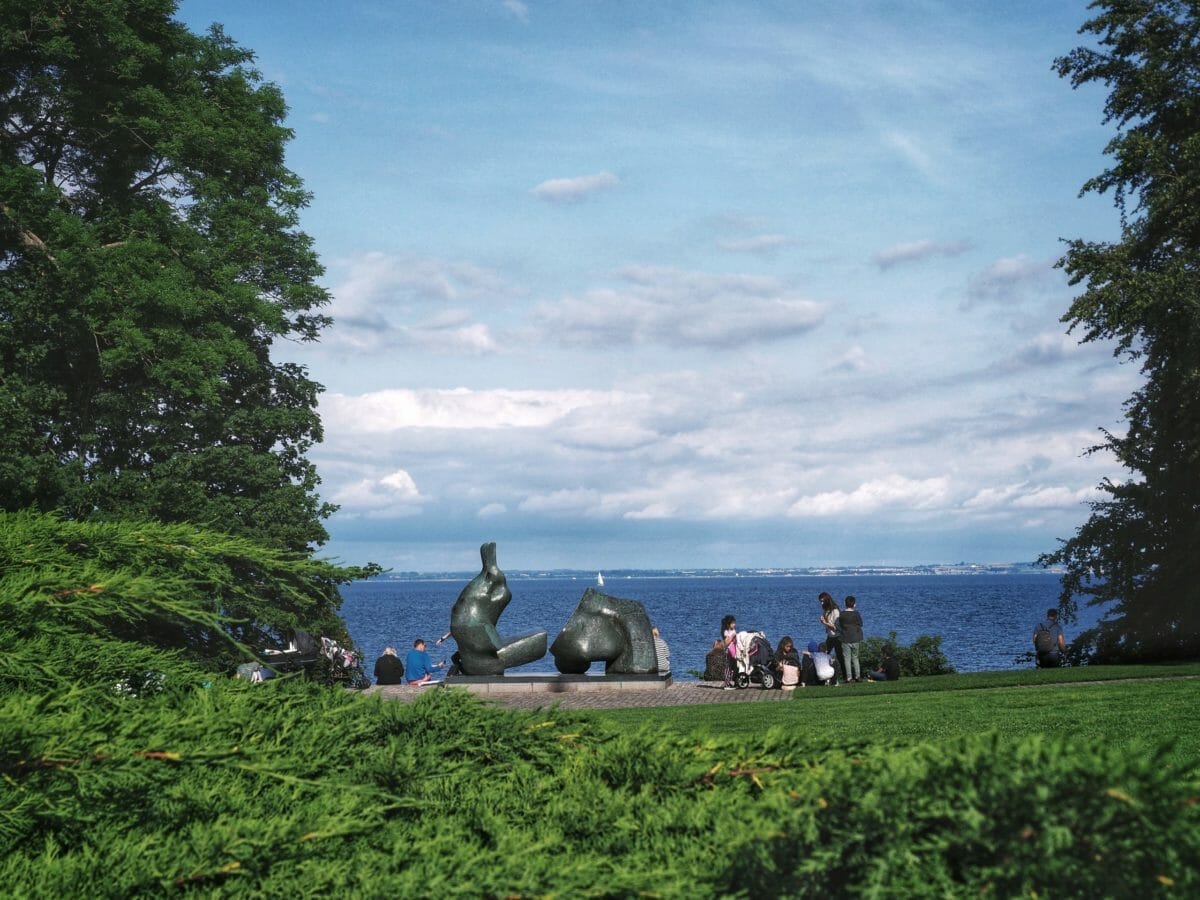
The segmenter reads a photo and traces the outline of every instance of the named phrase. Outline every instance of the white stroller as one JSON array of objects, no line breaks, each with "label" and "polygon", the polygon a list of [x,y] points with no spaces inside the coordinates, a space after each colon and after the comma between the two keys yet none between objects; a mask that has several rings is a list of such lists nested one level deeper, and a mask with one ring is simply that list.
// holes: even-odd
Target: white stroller
[{"label": "white stroller", "polygon": [[770,690],[776,686],[777,674],[769,667],[773,654],[771,645],[763,632],[752,632],[742,631],[737,633],[735,640],[737,649],[736,658],[737,672],[735,678],[736,688],[746,688],[752,684],[759,684],[764,689]]}]

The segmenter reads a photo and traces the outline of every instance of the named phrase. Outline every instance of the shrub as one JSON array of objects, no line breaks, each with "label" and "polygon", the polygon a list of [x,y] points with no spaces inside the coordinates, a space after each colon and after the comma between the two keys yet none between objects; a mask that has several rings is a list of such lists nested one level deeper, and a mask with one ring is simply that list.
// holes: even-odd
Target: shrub
[{"label": "shrub", "polygon": [[882,664],[882,649],[885,644],[890,644],[900,668],[902,676],[916,676],[952,674],[955,670],[941,648],[942,636],[919,635],[909,647],[898,642],[896,631],[891,631],[886,639],[878,636],[867,637],[860,649],[860,658],[863,671],[878,671]]}]

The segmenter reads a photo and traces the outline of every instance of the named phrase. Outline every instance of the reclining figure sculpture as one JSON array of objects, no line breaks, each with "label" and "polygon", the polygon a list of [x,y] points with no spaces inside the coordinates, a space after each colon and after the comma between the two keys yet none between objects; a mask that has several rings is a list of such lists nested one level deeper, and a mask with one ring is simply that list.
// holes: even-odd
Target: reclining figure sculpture
[{"label": "reclining figure sculpture", "polygon": [[657,672],[657,661],[650,621],[643,605],[637,601],[613,597],[588,587],[576,609],[551,646],[557,669],[564,674],[581,674],[586,672],[593,661],[605,661],[605,674],[653,674]]},{"label": "reclining figure sculpture", "polygon": [[496,559],[496,544],[492,542],[481,545],[482,570],[460,593],[451,611],[451,633],[458,645],[457,662],[463,674],[474,676],[503,674],[506,669],[535,661],[545,656],[547,645],[547,632],[539,631],[515,637],[502,638],[496,628],[499,617],[512,598],[504,573],[499,569]]}]

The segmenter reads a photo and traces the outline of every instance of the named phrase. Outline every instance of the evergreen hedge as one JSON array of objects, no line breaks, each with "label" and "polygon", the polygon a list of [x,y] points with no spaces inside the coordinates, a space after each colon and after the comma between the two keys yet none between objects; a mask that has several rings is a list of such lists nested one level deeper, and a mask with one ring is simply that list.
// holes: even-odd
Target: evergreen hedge
[{"label": "evergreen hedge", "polygon": [[[1200,775],[1195,764],[1166,766],[1152,743],[1131,747],[988,734],[894,749],[881,742],[830,746],[826,729],[770,730],[717,739],[646,729],[622,730],[602,720],[559,711],[520,714],[451,689],[432,688],[410,705],[285,677],[257,685],[214,673],[212,659],[160,642],[135,640],[138,622],[165,623],[148,635],[223,624],[209,594],[177,591],[178,550],[164,544],[121,583],[32,576],[70,558],[100,559],[99,548],[140,543],[123,525],[90,537],[89,553],[3,541],[0,600],[0,883],[7,895],[24,897],[305,896],[627,897],[774,896],[1195,896],[1200,889]],[[163,673],[160,691],[119,691],[111,678],[132,655],[134,665]],[[110,623],[121,620],[121,596],[129,601],[127,633],[114,639]]]}]

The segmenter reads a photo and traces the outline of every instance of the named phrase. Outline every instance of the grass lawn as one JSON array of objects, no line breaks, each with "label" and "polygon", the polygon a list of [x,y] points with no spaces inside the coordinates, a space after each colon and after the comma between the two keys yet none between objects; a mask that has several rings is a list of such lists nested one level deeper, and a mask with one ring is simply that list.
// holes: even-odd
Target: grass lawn
[{"label": "grass lawn", "polygon": [[[1174,667],[1094,667],[1089,682],[1077,683],[1086,669],[984,673],[902,680],[897,683],[797,690],[791,701],[595,711],[588,713],[632,727],[651,726],[700,735],[750,735],[774,727],[811,733],[815,746],[858,746],[883,743],[905,744],[992,731],[1011,737],[1028,735],[1069,736],[1122,745],[1136,741],[1144,747],[1164,745],[1170,759],[1195,761],[1200,755],[1200,664]],[[1112,669],[1125,675],[1122,680],[1113,680]]]}]

